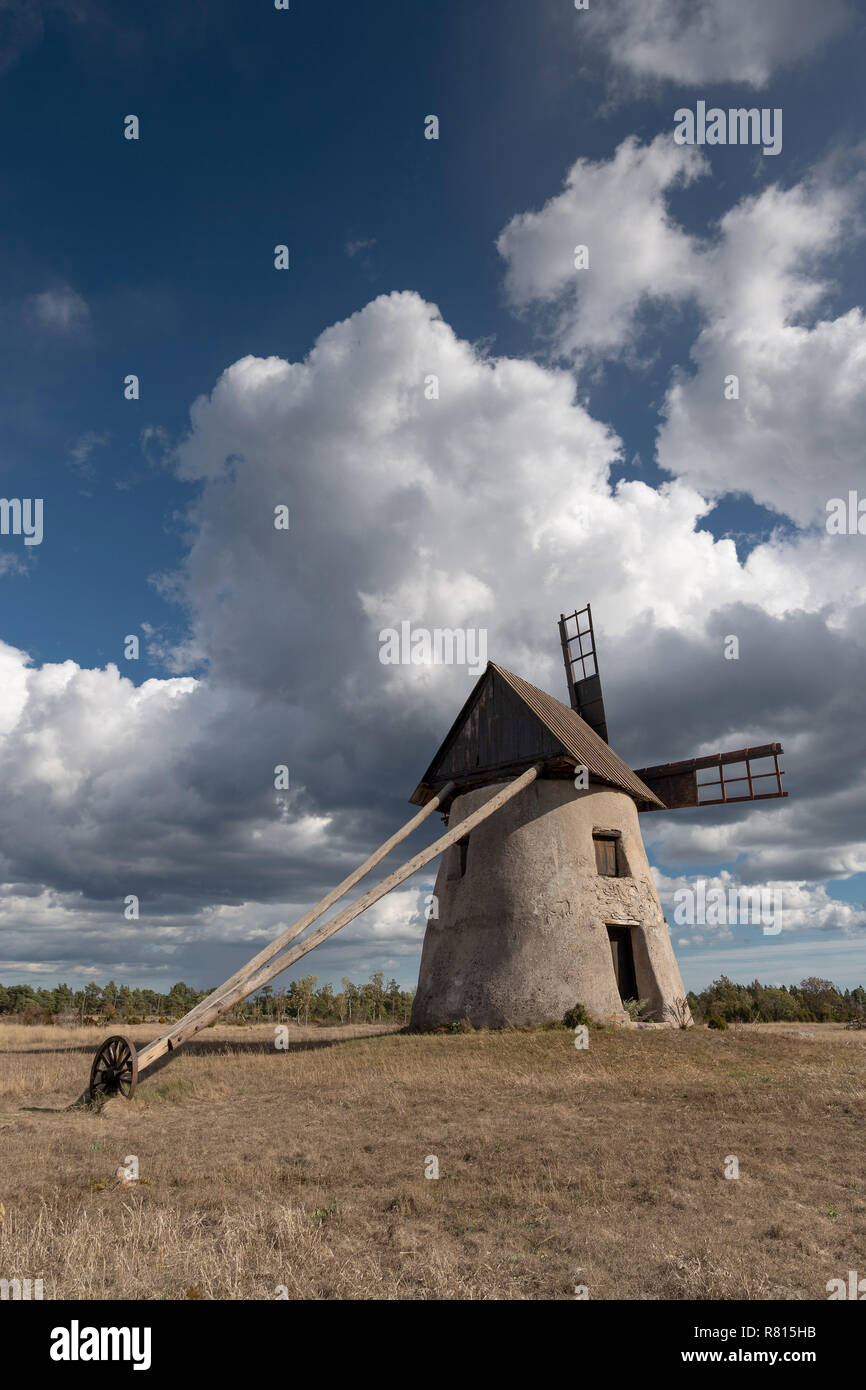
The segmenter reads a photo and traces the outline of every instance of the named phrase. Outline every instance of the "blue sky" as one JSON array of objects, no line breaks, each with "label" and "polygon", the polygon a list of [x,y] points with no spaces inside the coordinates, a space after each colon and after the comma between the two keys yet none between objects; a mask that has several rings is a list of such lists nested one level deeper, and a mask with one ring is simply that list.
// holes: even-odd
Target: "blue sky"
[{"label": "blue sky", "polygon": [[[785,883],[791,915],[782,938],[756,942],[747,930],[676,945],[686,983],[697,988],[717,973],[791,981],[813,972],[860,983],[865,855],[859,707],[864,665],[863,537],[823,534],[825,500],[866,484],[863,464],[862,265],[863,15],[842,1],[694,4],[689,24],[674,0],[574,9],[564,0],[424,4],[294,0],[288,13],[263,3],[154,4],[144,13],[45,0],[0,15],[0,334],[2,495],[45,499],[45,541],[37,548],[0,536],[0,639],[9,647],[0,856],[5,882],[0,979],[215,983],[404,819],[405,801],[472,682],[463,671],[382,689],[374,636],[386,617],[488,626],[491,657],[562,696],[555,621],[560,610],[593,600],[614,747],[634,765],[775,737],[786,743],[790,801],[765,808],[650,818],[646,836],[663,898],[695,873]],[[419,885],[309,962],[322,979],[381,968],[413,985],[420,946]],[[675,110],[696,104],[782,108],[784,149],[775,159],[743,146],[671,152]],[[459,381],[460,407],[434,426],[403,421],[401,362],[432,360],[441,349]],[[589,227],[602,259],[587,290],[549,271],[558,222]],[[740,363],[747,409],[727,442],[705,385],[727,359]],[[291,560],[256,529],[277,487],[294,508]],[[511,423],[485,432],[494,361],[511,362],[500,415]],[[266,770],[283,759],[293,768],[291,805],[275,808]],[[743,636],[737,671],[720,669],[713,652],[726,632]],[[309,365],[302,390],[271,376],[268,358]],[[138,887],[144,907],[134,932],[116,906]],[[142,660],[123,660],[125,634],[142,635]],[[275,244],[290,246],[291,271],[273,269]],[[138,374],[142,399],[123,400],[123,379]],[[127,113],[140,116],[140,140],[122,138]],[[439,115],[440,140],[424,140],[426,114]]]}]

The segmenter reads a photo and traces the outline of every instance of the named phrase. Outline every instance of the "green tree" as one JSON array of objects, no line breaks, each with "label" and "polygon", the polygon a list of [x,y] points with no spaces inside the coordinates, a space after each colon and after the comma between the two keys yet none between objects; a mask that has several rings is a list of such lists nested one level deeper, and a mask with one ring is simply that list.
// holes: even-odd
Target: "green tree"
[{"label": "green tree", "polygon": [[348,1021],[351,1024],[352,1019],[353,1007],[357,1007],[358,999],[358,990],[349,977],[345,976],[341,981],[345,997]]},{"label": "green tree", "polygon": [[300,1023],[301,1014],[305,1014],[305,1021],[309,1023],[309,1014],[316,986],[318,982],[318,977],[310,975],[301,979],[298,983],[295,996],[298,1022]]},{"label": "green tree", "polygon": [[96,1015],[100,1010],[102,998],[102,991],[98,983],[91,981],[85,985],[83,993],[83,1013],[88,1016]]}]

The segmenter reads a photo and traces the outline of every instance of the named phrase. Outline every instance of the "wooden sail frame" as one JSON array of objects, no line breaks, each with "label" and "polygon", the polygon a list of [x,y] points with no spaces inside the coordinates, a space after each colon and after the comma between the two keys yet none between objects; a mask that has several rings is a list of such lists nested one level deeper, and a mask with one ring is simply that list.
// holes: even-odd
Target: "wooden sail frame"
[{"label": "wooden sail frame", "polygon": [[[609,742],[605,710],[598,664],[597,649],[592,620],[591,606],[588,602],[584,608],[567,615],[560,614],[559,629],[570,703],[571,707],[605,742]],[[576,628],[573,633],[568,629],[572,622]]]},{"label": "wooden sail frame", "polygon": [[[788,795],[781,784],[785,773],[778,761],[784,751],[781,744],[777,742],[760,746],[728,751],[636,770],[636,775],[650,787],[668,810],[784,798]],[[773,767],[765,771],[756,771],[752,764],[772,761]],[[699,778],[698,773],[711,771],[713,775]],[[656,810],[656,806],[646,805],[642,810]],[[733,766],[735,773],[727,772]]]}]

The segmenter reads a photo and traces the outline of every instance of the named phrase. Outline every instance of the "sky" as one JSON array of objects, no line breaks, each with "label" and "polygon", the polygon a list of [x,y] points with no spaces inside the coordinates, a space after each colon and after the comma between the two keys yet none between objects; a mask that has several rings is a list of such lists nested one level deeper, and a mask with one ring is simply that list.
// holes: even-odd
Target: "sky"
[{"label": "sky", "polygon": [[[0,536],[0,982],[216,986],[410,817],[408,798],[475,681],[463,666],[383,666],[378,635],[388,626],[484,628],[491,659],[565,700],[557,617],[591,601],[612,746],[633,767],[776,740],[784,744],[787,800],[644,816],[645,841],[686,987],[700,989],[719,975],[789,984],[816,973],[849,987],[866,981],[866,733],[866,535],[856,531],[857,501],[866,499],[863,9],[847,0],[594,0],[582,11],[570,0],[357,0],[216,0],[126,8],[96,0],[0,0],[0,497],[43,500],[43,537]],[[363,979],[376,969],[414,987],[432,878],[425,870],[291,972]],[[768,886],[781,891],[784,929],[673,926],[674,894],[702,878],[709,886]],[[677,143],[677,111],[755,107],[775,119],[782,145]],[[828,530],[828,503],[855,494],[853,534]],[[436,816],[396,853],[407,857],[442,832]],[[275,766],[289,767],[289,791],[274,789]],[[289,530],[274,529],[277,506],[289,507]]]}]

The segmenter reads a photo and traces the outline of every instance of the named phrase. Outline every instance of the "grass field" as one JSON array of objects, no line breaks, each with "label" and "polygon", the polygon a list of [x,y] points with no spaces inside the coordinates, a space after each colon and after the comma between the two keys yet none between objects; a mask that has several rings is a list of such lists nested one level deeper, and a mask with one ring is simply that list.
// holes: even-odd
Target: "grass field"
[{"label": "grass field", "polygon": [[[43,1278],[46,1298],[273,1299],[282,1285],[292,1299],[564,1299],[584,1284],[591,1299],[826,1299],[826,1280],[866,1269],[866,1087],[866,1036],[835,1025],[791,1024],[688,1031],[592,1031],[589,1051],[577,1051],[567,1030],[412,1036],[382,1028],[294,1029],[288,1052],[274,1050],[272,1028],[217,1027],[141,1080],[134,1101],[111,1100],[100,1114],[65,1109],[85,1088],[94,1047],[110,1030],[0,1026],[0,1278]],[[114,1175],[129,1154],[138,1157],[140,1181],[123,1185]],[[723,1176],[728,1155],[739,1159],[739,1180]],[[160,1030],[129,1028],[139,1047]],[[429,1155],[438,1158],[439,1180],[424,1177]]]}]

